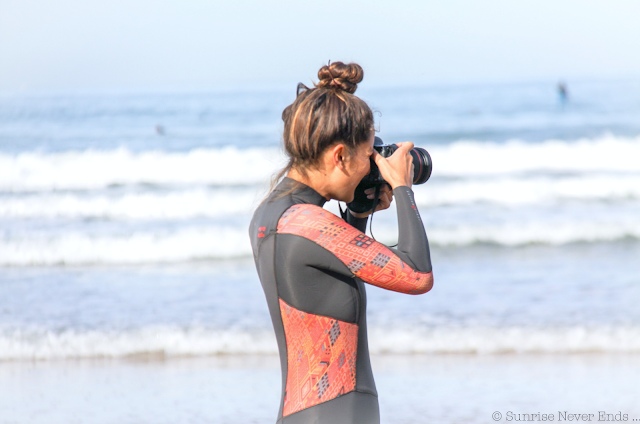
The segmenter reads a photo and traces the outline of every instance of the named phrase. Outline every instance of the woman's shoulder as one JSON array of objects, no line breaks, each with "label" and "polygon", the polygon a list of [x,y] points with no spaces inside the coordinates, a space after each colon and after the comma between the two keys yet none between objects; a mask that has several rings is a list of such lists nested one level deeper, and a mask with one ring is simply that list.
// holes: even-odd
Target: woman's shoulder
[{"label": "woman's shoulder", "polygon": [[321,228],[322,225],[339,226],[347,226],[346,222],[329,211],[318,205],[305,203],[291,205],[281,216],[278,222],[278,232],[287,232],[296,227],[302,226],[315,227]]},{"label": "woman's shoulder", "polygon": [[319,206],[311,204],[296,204],[287,209],[282,215],[278,222],[277,231],[280,234],[291,234],[301,236],[325,247],[353,239],[363,234],[362,233],[339,217],[327,210]]}]

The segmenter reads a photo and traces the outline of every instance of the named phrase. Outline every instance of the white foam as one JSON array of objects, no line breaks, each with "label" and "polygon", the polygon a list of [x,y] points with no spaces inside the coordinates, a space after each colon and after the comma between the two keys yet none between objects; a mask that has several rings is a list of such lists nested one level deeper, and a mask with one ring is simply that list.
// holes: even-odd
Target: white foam
[{"label": "white foam", "polygon": [[609,327],[605,326],[597,327],[579,326],[550,328],[528,327],[475,327],[441,328],[392,331],[392,329],[372,329],[369,338],[372,352],[377,353],[409,354],[446,353],[495,354],[554,353],[631,353],[640,352],[640,327]]},{"label": "white foam", "polygon": [[194,356],[237,353],[248,354],[273,354],[277,352],[277,346],[272,332],[262,331],[246,331],[212,330],[201,327],[182,328],[170,326],[157,326],[123,332],[115,331],[87,331],[83,332],[72,330],[57,332],[28,329],[17,330],[0,335],[0,360],[39,359],[89,358],[108,357],[112,358],[143,354],[160,354],[168,356]]},{"label": "white foam", "polygon": [[[119,264],[167,263],[212,259],[223,259],[252,256],[247,226],[217,226],[191,227],[165,233],[139,231],[128,235],[93,235],[75,232],[53,235],[31,235],[15,239],[7,236],[0,240],[0,266]],[[481,243],[488,243],[506,246],[518,246],[530,244],[560,245],[579,242],[610,242],[629,238],[640,239],[640,220],[630,218],[626,220],[600,222],[595,221],[573,222],[539,222],[519,223],[511,222],[489,225],[460,225],[440,227],[434,225],[427,228],[431,246],[465,246]],[[392,242],[397,236],[396,230],[379,224],[375,232],[379,240],[387,244]]]},{"label": "white foam", "polygon": [[448,227],[430,227],[428,233],[430,243],[443,246],[462,246],[480,243],[488,243],[506,246],[516,246],[532,244],[561,245],[571,243],[586,242],[590,243],[599,242],[610,242],[629,238],[640,239],[640,220],[628,219],[627,220],[599,222],[595,221],[553,222],[543,222],[537,221],[524,223],[512,222],[506,222],[501,224],[469,226],[464,224]]},{"label": "white foam", "polygon": [[[135,153],[125,148],[107,151],[90,150],[55,153],[26,152],[15,155],[0,154],[0,190],[17,192],[22,191],[68,189],[94,189],[116,184],[131,184],[146,183],[170,185],[207,184],[226,185],[249,184],[263,184],[285,161],[278,148],[260,148],[240,149],[229,147],[221,149],[200,149],[184,152],[147,151]],[[434,175],[453,176],[496,175],[540,171],[591,173],[595,171],[640,173],[640,137],[632,138],[605,136],[597,139],[585,139],[574,142],[552,140],[541,143],[514,141],[503,144],[471,141],[462,141],[440,146],[425,146],[431,153],[434,163]]]},{"label": "white foam", "polygon": [[108,151],[89,150],[46,154],[34,152],[21,153],[17,155],[0,154],[0,189],[8,191],[67,189],[95,189],[117,184],[134,184],[143,183],[171,185],[176,184],[207,184],[228,185],[262,183],[269,180],[270,176],[283,163],[283,157],[276,148],[257,148],[241,150],[233,147],[218,149],[198,149],[187,152],[173,153],[158,151],[148,151],[135,153],[125,148]]},{"label": "white foam", "polygon": [[[217,218],[251,213],[267,191],[249,186],[249,188],[189,189],[184,191],[127,193],[118,195],[66,192],[49,192],[37,194],[5,196],[0,204],[0,218],[92,218],[115,219],[187,219],[201,217]],[[414,187],[417,203],[421,208],[448,205],[466,205],[476,203],[491,203],[501,205],[547,204],[573,200],[586,201],[623,201],[640,199],[640,175],[596,175],[592,176],[555,178],[543,177],[534,178],[500,177],[489,179],[475,179],[436,182]]]},{"label": "white foam", "polygon": [[[473,209],[463,214],[447,216],[447,210],[440,210],[438,214],[432,216],[433,211],[421,210],[430,245],[460,247],[478,244],[492,244],[502,246],[522,246],[535,244],[559,246],[574,243],[590,243],[613,242],[629,239],[640,240],[640,222],[632,212],[622,214],[596,213],[588,208],[574,210],[556,209],[554,213],[540,214],[526,214],[526,207],[509,209],[505,214],[498,211],[482,211],[481,220],[472,215],[481,209]],[[388,245],[397,243],[398,231],[395,217],[390,220],[378,219],[374,225],[374,233],[377,240]],[[337,214],[337,204],[330,203],[327,208]]]},{"label": "white foam", "polygon": [[428,149],[433,159],[435,175],[461,176],[502,174],[537,171],[576,172],[612,171],[617,172],[640,172],[640,137],[626,138],[609,135],[594,139],[584,139],[574,142],[551,140],[540,143],[528,143],[521,141],[511,141],[503,144],[495,143],[481,143],[473,141],[460,141],[444,146],[436,146]]},{"label": "white foam", "polygon": [[137,232],[123,236],[94,236],[84,233],[70,232],[60,236],[31,236],[28,238],[0,240],[0,265],[8,266],[104,264],[133,264],[179,262],[206,259],[222,259],[251,256],[251,250],[247,228],[221,227],[212,226],[203,228],[189,228],[171,233],[162,234],[150,232]]},{"label": "white foam", "polygon": [[[172,357],[229,354],[278,354],[273,330],[214,329],[198,326],[183,328],[172,326],[154,326],[136,330],[120,331],[86,331],[68,330],[60,332],[32,329],[16,330],[0,334],[0,360],[64,359],[73,358],[115,358],[148,354]],[[369,345],[371,354],[446,354],[450,353],[487,354],[576,353],[640,353],[640,328],[636,326],[610,327],[605,326],[595,327],[582,326],[562,327],[471,327],[445,327],[429,329],[370,328]]]},{"label": "white foam", "polygon": [[461,205],[477,203],[490,203],[504,205],[548,204],[574,200],[583,201],[619,201],[640,199],[640,175],[585,175],[581,176],[520,178],[514,176],[485,179],[472,179],[451,181],[436,184],[435,182],[413,187],[418,205],[422,207],[430,207],[446,205]]},{"label": "white foam", "polygon": [[129,219],[186,219],[200,217],[208,217],[215,218],[225,216],[252,213],[259,202],[262,194],[259,189],[233,189],[228,188],[211,191],[203,189],[190,190],[160,194],[155,192],[129,193],[119,196],[95,195],[80,195],[68,192],[23,196],[6,197],[0,205],[0,217],[13,218],[80,218]]}]

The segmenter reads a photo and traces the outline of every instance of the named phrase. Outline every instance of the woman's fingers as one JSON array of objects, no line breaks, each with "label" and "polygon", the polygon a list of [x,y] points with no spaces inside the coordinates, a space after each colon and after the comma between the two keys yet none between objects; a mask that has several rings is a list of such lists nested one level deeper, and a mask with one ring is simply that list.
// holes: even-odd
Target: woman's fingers
[{"label": "woman's fingers", "polygon": [[392,196],[381,196],[381,197],[375,210],[378,211],[384,210],[389,208],[392,202]]},{"label": "woman's fingers", "polygon": [[368,199],[373,199],[375,193],[375,189],[373,186],[372,188],[366,189],[364,192],[367,196]]},{"label": "woman's fingers", "polygon": [[393,196],[393,193],[391,187],[387,184],[383,184],[380,190],[380,193],[385,195],[388,196]]},{"label": "woman's fingers", "polygon": [[405,142],[403,142],[397,143],[396,144],[399,148],[403,148],[407,150],[405,151],[409,151],[414,148],[414,143],[409,141]]},{"label": "woman's fingers", "polygon": [[393,201],[393,193],[390,187],[386,184],[381,187],[378,204],[376,208],[376,211],[388,209]]},{"label": "woman's fingers", "polygon": [[383,157],[374,150],[373,158],[380,171],[383,178],[394,188],[401,186],[406,186],[411,187],[413,180],[411,173],[413,169],[413,161],[410,152],[414,145],[411,141],[397,144],[398,148],[392,155],[387,158]]},{"label": "woman's fingers", "polygon": [[[364,192],[367,196],[368,199],[373,199],[375,195],[376,188],[375,187],[371,187],[371,188],[365,190]],[[391,193],[392,195],[392,190],[390,186],[387,184],[383,184],[380,189],[381,194],[385,193],[387,194]]]},{"label": "woman's fingers", "polygon": [[[375,211],[385,210],[389,208],[393,200],[393,192],[391,188],[388,184],[383,184],[380,188],[377,205]],[[368,199],[373,199],[375,195],[376,188],[372,187],[364,191]],[[370,215],[372,213],[369,211],[362,213],[357,213],[350,211],[352,215],[358,218],[364,218]]]}]

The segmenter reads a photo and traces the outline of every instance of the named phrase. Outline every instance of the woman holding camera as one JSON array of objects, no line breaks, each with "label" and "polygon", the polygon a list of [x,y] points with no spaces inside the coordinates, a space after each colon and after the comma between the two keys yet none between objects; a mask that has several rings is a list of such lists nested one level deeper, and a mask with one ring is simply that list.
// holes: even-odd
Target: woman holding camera
[{"label": "woman holding camera", "polygon": [[[387,159],[373,149],[374,137],[373,114],[365,102],[353,95],[364,74],[360,65],[335,62],[318,70],[319,82],[311,89],[299,83],[297,99],[284,110],[284,146],[290,162],[277,178],[282,179],[256,211],[250,225],[250,236],[258,273],[265,293],[280,352],[282,375],[282,394],[277,424],[320,423],[379,423],[377,395],[369,358],[367,337],[365,283],[406,294],[422,294],[431,289],[433,282],[428,241],[411,191],[413,166],[411,156],[412,142],[404,143]],[[397,204],[399,227],[398,249],[390,249],[364,235],[368,213],[358,214],[347,211],[346,221],[321,208],[330,198],[351,203],[357,185],[370,170],[370,158],[374,159],[382,176],[390,186],[381,188],[378,210],[388,208],[394,196]]]}]

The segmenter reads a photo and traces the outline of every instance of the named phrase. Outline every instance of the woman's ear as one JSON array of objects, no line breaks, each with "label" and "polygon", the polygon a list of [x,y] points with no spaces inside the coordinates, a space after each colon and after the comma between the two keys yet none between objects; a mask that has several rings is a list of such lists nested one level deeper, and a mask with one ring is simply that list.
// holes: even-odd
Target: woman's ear
[{"label": "woman's ear", "polygon": [[331,148],[331,158],[334,166],[340,169],[341,171],[345,172],[347,171],[346,167],[346,163],[348,159],[348,153],[344,145],[339,143]]}]

